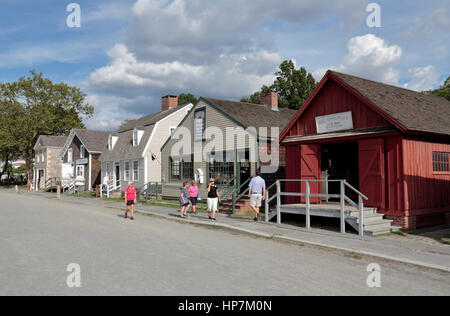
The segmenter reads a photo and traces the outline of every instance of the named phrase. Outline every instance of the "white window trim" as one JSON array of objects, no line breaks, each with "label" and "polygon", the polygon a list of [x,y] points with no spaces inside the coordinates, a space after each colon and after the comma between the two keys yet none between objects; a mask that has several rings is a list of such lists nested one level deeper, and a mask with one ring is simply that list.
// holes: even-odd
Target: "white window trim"
[{"label": "white window trim", "polygon": [[45,154],[43,150],[41,153],[41,158],[42,162],[45,162]]},{"label": "white window trim", "polygon": [[[76,178],[81,180],[82,178],[84,181],[85,177],[85,166],[83,165],[77,165],[76,168]],[[81,170],[82,170],[82,175],[78,175],[78,171]]]},{"label": "white window trim", "polygon": [[[130,161],[125,161],[124,164],[124,171],[123,178],[124,176],[124,181],[130,181],[130,177],[131,175],[130,170],[131,172],[131,166]],[[128,177],[127,174],[127,170],[126,166],[128,163]]]},{"label": "white window trim", "polygon": [[83,159],[85,158],[86,154],[86,149],[84,145],[80,145],[80,158]]},{"label": "white window trim", "polygon": [[73,162],[73,150],[74,149],[70,148],[68,150],[68,162],[71,163]]},{"label": "white window trim", "polygon": [[[139,160],[135,160],[133,161],[132,162],[132,175],[133,181],[139,181],[139,175],[140,177],[139,170]],[[137,163],[137,177],[135,177],[135,165],[133,164]]]}]

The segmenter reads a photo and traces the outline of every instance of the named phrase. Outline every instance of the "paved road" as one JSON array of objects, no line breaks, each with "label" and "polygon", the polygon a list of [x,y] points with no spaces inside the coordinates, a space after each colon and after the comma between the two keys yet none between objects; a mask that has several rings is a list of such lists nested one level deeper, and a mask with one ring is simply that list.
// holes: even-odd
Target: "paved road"
[{"label": "paved road", "polygon": [[[210,295],[410,295],[414,294],[437,295],[450,295],[450,274],[436,272],[395,264],[381,263],[382,287],[377,289],[369,289],[366,284],[368,262],[325,251],[254,238],[243,235],[168,221],[146,216],[137,216],[137,221],[124,220],[118,210],[58,201],[43,197],[23,195],[0,191],[0,295]],[[66,270],[69,263],[78,263],[81,267],[82,288],[72,289],[67,287],[66,280],[69,274]]]}]

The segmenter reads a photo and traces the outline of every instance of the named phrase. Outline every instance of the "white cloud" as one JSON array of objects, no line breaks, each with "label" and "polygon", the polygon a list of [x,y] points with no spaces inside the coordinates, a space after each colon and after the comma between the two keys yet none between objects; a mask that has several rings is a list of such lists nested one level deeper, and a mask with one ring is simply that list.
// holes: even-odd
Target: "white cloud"
[{"label": "white cloud", "polygon": [[[371,34],[354,37],[350,39],[347,45],[348,52],[339,66],[330,66],[329,69],[338,71],[390,84],[397,84],[401,73],[395,67],[399,62],[402,55],[402,49],[396,45],[391,45],[383,39]],[[314,77],[319,81],[323,76],[327,69],[321,68],[313,72]]]},{"label": "white cloud", "polygon": [[[371,34],[351,38],[348,43],[348,51],[342,63],[338,66],[330,66],[329,69],[346,73],[377,81],[395,85],[399,85],[399,81],[402,74],[400,70],[396,68],[402,56],[402,49],[396,45],[391,45],[384,40]],[[430,65],[429,66],[412,68],[408,70],[407,74],[404,74],[403,81],[408,81],[402,86],[412,90],[423,91],[431,89],[438,83],[440,75],[434,66]],[[320,68],[312,73],[316,80],[320,81],[328,69]]]},{"label": "white cloud", "polygon": [[94,116],[85,122],[88,129],[101,130],[106,130],[113,131],[118,129],[123,122],[127,119],[134,119],[139,116],[128,111],[124,111],[124,106],[129,100],[122,98],[113,96],[97,95],[91,94],[86,98],[86,102],[91,105],[95,107],[95,111]]},{"label": "white cloud", "polygon": [[438,83],[440,75],[434,66],[429,65],[429,66],[410,69],[408,71],[409,77],[411,78],[409,82],[403,85],[404,87],[412,90],[421,91],[425,91],[433,89],[434,85]]},{"label": "white cloud", "polygon": [[[354,0],[344,0],[338,3],[328,0],[320,2],[313,0],[286,0],[282,4],[269,0],[250,1],[232,0],[136,0],[131,9],[132,18],[124,33],[126,37],[107,52],[111,62],[91,72],[86,86],[96,95],[111,95],[117,98],[115,105],[108,106],[116,111],[131,114],[147,114],[157,111],[160,107],[160,96],[167,94],[177,94],[183,92],[191,92],[197,96],[201,95],[232,99],[237,99],[258,90],[263,84],[269,84],[273,82],[275,71],[284,58],[276,51],[273,33],[266,28],[265,22],[298,25],[305,25],[321,21],[328,17],[338,17],[346,24],[361,24],[355,21],[356,12],[360,12],[364,17],[366,1]],[[97,115],[100,119],[103,114],[108,112],[104,111]]]},{"label": "white cloud", "polygon": [[269,52],[223,55],[219,56],[213,64],[197,66],[177,61],[158,63],[142,61],[138,61],[135,55],[131,53],[125,45],[117,44],[109,53],[111,63],[94,71],[90,76],[90,86],[96,90],[122,94],[124,90],[129,89],[148,95],[162,90],[179,91],[189,90],[206,92],[211,95],[239,97],[259,88],[264,84],[270,83],[273,79],[273,72],[282,60],[278,54]]},{"label": "white cloud", "polygon": [[357,75],[379,81],[391,84],[397,84],[400,74],[398,70],[394,69],[394,66],[398,64],[402,55],[402,49],[396,45],[391,45],[384,40],[372,34],[369,34],[352,38],[348,43],[348,53],[343,62],[338,68],[340,71]]}]

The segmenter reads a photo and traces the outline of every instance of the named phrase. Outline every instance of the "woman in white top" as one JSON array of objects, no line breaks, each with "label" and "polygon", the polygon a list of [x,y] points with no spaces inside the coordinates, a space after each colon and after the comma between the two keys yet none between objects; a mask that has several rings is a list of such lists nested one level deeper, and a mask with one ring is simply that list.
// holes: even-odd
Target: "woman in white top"
[{"label": "woman in white top", "polygon": [[[207,197],[208,213],[209,219],[214,220],[216,220],[215,216],[217,211],[218,211],[218,205],[220,201],[220,196],[219,191],[216,185],[215,184],[215,179],[211,178],[210,181],[208,188],[208,199]],[[212,213],[212,218],[211,215],[211,211]]]}]

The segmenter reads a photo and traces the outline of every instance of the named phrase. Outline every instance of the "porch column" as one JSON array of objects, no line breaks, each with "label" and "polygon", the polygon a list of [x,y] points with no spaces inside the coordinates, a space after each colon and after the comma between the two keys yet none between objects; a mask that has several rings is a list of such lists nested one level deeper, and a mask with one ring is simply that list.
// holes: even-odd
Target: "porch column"
[{"label": "porch column", "polygon": [[89,191],[93,190],[92,189],[92,156],[89,152],[89,182],[88,180],[89,186]]}]

